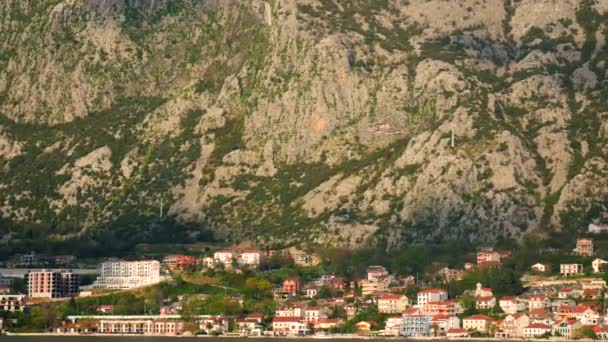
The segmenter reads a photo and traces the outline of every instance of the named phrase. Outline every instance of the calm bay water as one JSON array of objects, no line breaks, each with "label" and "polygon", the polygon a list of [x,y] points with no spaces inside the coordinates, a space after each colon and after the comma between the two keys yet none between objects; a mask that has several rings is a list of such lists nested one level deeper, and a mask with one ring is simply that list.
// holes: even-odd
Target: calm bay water
[{"label": "calm bay water", "polygon": [[[178,338],[174,337],[150,337],[140,336],[128,337],[118,336],[114,337],[100,336],[0,336],[0,342],[89,342],[152,342],[199,342],[203,341],[214,342],[228,342],[232,341],[239,342],[288,342],[303,341],[307,342],[320,341],[319,339],[299,339],[289,338],[285,339],[273,338],[221,338],[205,337],[193,338],[183,337]],[[361,339],[349,339],[341,338],[331,340],[343,342],[361,342]],[[374,339],[374,341],[392,341],[389,339]]]}]

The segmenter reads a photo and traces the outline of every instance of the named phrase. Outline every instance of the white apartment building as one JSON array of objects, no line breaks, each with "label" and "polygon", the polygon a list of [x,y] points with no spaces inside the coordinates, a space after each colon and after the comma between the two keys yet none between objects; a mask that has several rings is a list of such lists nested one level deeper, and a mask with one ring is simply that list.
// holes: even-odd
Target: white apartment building
[{"label": "white apartment building", "polygon": [[565,276],[580,274],[583,272],[583,265],[581,264],[560,264],[560,275]]},{"label": "white apartment building", "polygon": [[113,261],[105,262],[100,265],[100,275],[93,285],[94,288],[121,289],[133,288],[152,285],[160,282],[160,263],[155,260],[145,260],[143,261]]},{"label": "white apartment building", "polygon": [[241,254],[238,262],[242,265],[246,265],[252,267],[257,267],[261,264],[262,258],[262,253],[259,251],[246,251]]},{"label": "white apartment building", "polygon": [[233,252],[228,250],[221,250],[214,253],[214,258],[216,262],[225,265],[232,265],[232,263],[234,256]]},{"label": "white apartment building", "polygon": [[440,289],[428,289],[420,291],[417,295],[417,304],[420,308],[428,302],[434,302],[446,300],[448,299],[448,294],[446,290]]}]

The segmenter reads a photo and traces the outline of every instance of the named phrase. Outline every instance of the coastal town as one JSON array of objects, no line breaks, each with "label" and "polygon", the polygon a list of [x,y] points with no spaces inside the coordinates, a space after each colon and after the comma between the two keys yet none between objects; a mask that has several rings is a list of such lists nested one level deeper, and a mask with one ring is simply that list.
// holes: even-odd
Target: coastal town
[{"label": "coastal town", "polygon": [[552,254],[551,260],[529,260],[525,270],[518,269],[512,261],[520,251],[479,245],[463,264],[433,262],[425,274],[399,274],[380,264],[370,264],[351,278],[326,269],[333,259],[296,247],[274,250],[259,249],[241,245],[195,253],[167,254],[161,258],[132,260],[110,259],[101,261],[93,272],[84,272],[76,256],[67,255],[45,256],[33,253],[17,255],[5,263],[4,271],[25,270],[21,279],[14,273],[0,276],[0,328],[5,334],[108,335],[321,337],[382,337],[464,339],[470,338],[521,339],[608,339],[607,283],[608,261],[603,259],[603,234],[608,233],[608,226],[590,225],[586,236],[571,239],[572,251],[567,254]]}]

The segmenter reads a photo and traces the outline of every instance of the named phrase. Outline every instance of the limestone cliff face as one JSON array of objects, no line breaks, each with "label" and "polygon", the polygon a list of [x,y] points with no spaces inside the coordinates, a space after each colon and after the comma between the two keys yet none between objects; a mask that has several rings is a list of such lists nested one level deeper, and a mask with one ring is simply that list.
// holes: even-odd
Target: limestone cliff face
[{"label": "limestone cliff face", "polygon": [[21,226],[35,222],[52,226],[56,238],[94,235],[120,228],[140,232],[131,238],[143,242],[168,220],[158,216],[161,199],[166,213],[195,239],[198,230],[210,228],[219,239],[256,239],[264,243],[308,241],[339,245],[364,245],[387,240],[393,245],[430,239],[463,239],[491,241],[501,237],[519,238],[527,233],[575,232],[591,222],[608,220],[608,145],[607,58],[608,8],[600,1],[420,0],[336,1],[300,0],[16,1],[8,0],[0,10],[0,211],[17,235]]}]

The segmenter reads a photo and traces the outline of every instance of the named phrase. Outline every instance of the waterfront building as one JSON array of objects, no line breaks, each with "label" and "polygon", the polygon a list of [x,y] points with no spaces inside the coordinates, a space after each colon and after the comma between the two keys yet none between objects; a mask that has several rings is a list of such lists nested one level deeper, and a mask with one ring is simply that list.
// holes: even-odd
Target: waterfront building
[{"label": "waterfront building", "polygon": [[401,335],[407,337],[417,337],[430,336],[430,317],[426,315],[408,315],[403,317],[403,321],[401,329]]}]

